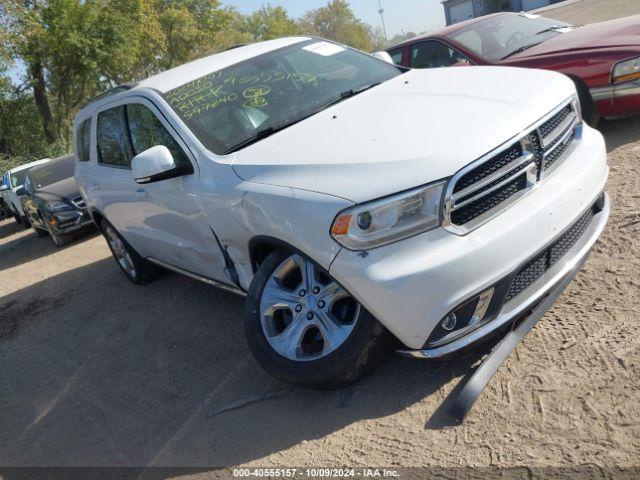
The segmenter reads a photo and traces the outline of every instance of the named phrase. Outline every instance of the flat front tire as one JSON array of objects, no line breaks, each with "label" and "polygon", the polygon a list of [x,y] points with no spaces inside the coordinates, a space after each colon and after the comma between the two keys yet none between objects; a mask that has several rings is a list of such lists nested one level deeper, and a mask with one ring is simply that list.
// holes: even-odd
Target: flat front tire
[{"label": "flat front tire", "polygon": [[245,315],[245,331],[249,345],[258,362],[271,374],[284,381],[315,389],[331,389],[343,387],[356,381],[368,373],[384,359],[391,350],[392,338],[388,331],[321,267],[303,255],[279,249],[271,253],[258,269],[247,296]]}]

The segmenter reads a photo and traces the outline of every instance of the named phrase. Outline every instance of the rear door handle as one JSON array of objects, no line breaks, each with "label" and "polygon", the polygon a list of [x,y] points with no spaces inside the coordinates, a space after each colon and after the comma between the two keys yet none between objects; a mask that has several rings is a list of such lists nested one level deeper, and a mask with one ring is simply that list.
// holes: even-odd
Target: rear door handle
[{"label": "rear door handle", "polygon": [[143,198],[148,197],[148,193],[146,190],[142,189],[138,189],[137,191],[136,189],[136,197],[141,198]]}]

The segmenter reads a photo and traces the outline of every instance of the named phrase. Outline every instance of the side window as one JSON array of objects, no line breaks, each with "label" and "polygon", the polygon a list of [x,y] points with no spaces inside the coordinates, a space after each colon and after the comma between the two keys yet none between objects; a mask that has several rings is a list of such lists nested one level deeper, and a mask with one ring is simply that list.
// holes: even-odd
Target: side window
[{"label": "side window", "polygon": [[167,147],[171,153],[177,166],[190,163],[184,151],[173,137],[167,130],[153,112],[143,105],[139,104],[128,104],[126,108],[133,155],[136,155],[154,146],[163,145]]},{"label": "side window", "polygon": [[402,61],[403,53],[404,49],[402,48],[401,48],[389,51],[389,53],[394,63],[398,65],[402,65]]},{"label": "side window", "polygon": [[86,162],[90,160],[90,149],[91,119],[87,119],[80,124],[77,131],[76,146],[77,155],[78,161]]},{"label": "side window", "polygon": [[411,47],[411,68],[430,68],[447,67],[461,62],[468,63],[467,59],[456,51],[437,41],[428,41],[416,44]]},{"label": "side window", "polygon": [[97,135],[97,142],[99,162],[110,165],[130,167],[130,157],[125,135],[124,122],[124,107],[120,106],[102,112],[98,114]]}]

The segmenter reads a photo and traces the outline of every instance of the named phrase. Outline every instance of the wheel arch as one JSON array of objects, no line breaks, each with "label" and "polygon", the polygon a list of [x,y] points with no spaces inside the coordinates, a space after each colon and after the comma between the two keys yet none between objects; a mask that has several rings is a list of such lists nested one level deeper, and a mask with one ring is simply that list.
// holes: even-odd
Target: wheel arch
[{"label": "wheel arch", "polygon": [[261,263],[276,249],[280,248],[295,252],[302,253],[295,247],[287,242],[275,237],[262,235],[252,237],[249,243],[249,255],[252,272],[255,274]]},{"label": "wheel arch", "polygon": [[94,208],[89,210],[89,213],[95,225],[99,232],[102,232],[102,220],[106,218],[104,214],[97,209],[95,208]]},{"label": "wheel arch", "polygon": [[275,250],[279,248],[302,255],[328,271],[314,255],[310,254],[290,243],[276,237],[265,235],[253,236],[249,242],[249,255],[252,272],[255,274],[261,263]]}]

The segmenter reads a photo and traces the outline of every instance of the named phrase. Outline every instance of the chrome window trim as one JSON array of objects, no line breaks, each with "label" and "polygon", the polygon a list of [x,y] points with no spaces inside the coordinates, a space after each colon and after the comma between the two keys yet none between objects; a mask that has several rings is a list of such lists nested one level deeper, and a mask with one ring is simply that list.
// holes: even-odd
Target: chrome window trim
[{"label": "chrome window trim", "polygon": [[[577,98],[573,93],[569,98],[566,99],[544,116],[502,144],[461,169],[450,178],[445,188],[442,211],[442,225],[445,230],[460,236],[464,236],[488,222],[507,209],[538,186],[545,176],[555,169],[568,154],[573,149],[569,147],[557,161],[546,172],[542,172],[538,180],[538,169],[536,163],[532,164],[533,171],[527,171],[527,187],[500,204],[464,225],[456,225],[451,222],[451,213],[462,205],[455,205],[455,195],[453,191],[458,181],[466,174],[512,146],[519,141],[523,149],[523,156],[529,154],[534,155],[528,136],[535,132],[542,143],[542,139],[537,130],[546,122],[552,118],[568,105],[572,105],[575,113]],[[514,167],[511,164],[505,171],[511,171]],[[579,122],[579,118],[575,114],[574,121]],[[574,130],[578,126],[582,126],[578,122]],[[577,134],[576,140],[581,137]]]}]

